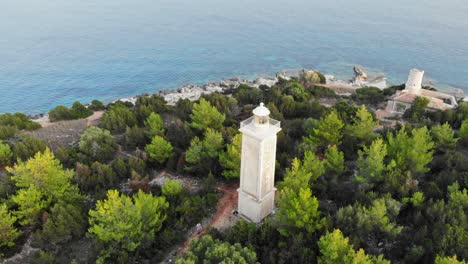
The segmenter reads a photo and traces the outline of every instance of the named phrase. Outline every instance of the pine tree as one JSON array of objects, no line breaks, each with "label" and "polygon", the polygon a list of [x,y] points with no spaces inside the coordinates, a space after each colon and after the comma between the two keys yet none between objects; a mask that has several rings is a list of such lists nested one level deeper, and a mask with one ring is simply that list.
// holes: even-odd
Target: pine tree
[{"label": "pine tree", "polygon": [[153,137],[152,142],[145,147],[145,149],[150,158],[157,161],[157,162],[161,164],[165,162],[172,154],[173,150],[172,144],[163,138],[163,137],[157,135]]},{"label": "pine tree", "polygon": [[216,129],[221,129],[223,125],[225,118],[225,114],[220,113],[216,108],[203,98],[201,98],[199,102],[193,105],[192,113],[190,116],[192,120],[191,126],[199,130],[204,130],[208,128]]},{"label": "pine tree", "polygon": [[369,263],[370,264],[390,264],[390,261],[383,259],[383,256],[378,256],[366,255],[363,249],[361,248],[357,251],[353,250],[353,245],[349,243],[349,239],[343,236],[342,232],[338,229],[336,229],[332,232],[329,232],[321,237],[317,244],[318,244],[320,255],[318,258],[318,263],[321,264],[349,263],[365,264]]},{"label": "pine tree", "polygon": [[17,219],[17,218],[10,213],[6,204],[0,204],[0,248],[5,247],[11,247],[15,245],[15,241],[21,234],[21,232],[17,230],[15,226],[14,225]]},{"label": "pine tree", "polygon": [[387,149],[385,144],[383,140],[379,138],[373,141],[371,145],[368,147],[365,146],[363,150],[358,152],[359,157],[357,161],[358,173],[354,178],[360,183],[368,184],[372,185],[383,181],[386,167],[384,163],[384,160],[387,154]]},{"label": "pine tree", "polygon": [[11,179],[15,182],[16,187],[20,188],[16,195],[12,197],[12,201],[18,205],[18,211],[14,212],[19,219],[22,225],[36,224],[42,210],[46,209],[52,204],[63,202],[73,204],[79,202],[82,198],[76,185],[72,184],[71,180],[73,176],[73,171],[64,169],[60,163],[49,149],[45,149],[44,153],[38,152],[34,157],[25,162],[20,162],[12,168],[6,168],[12,175]]},{"label": "pine tree", "polygon": [[434,144],[427,128],[428,127],[422,127],[417,129],[413,129],[410,137],[402,127],[394,136],[391,132],[387,135],[388,139],[388,156],[395,161],[396,165],[401,172],[409,171],[412,173],[422,173],[428,171],[427,164],[432,161]]},{"label": "pine tree", "polygon": [[223,175],[226,179],[239,178],[240,174],[241,152],[242,138],[242,134],[237,134],[232,140],[232,142],[226,146],[226,151],[221,153],[219,157],[219,161],[221,165],[224,168]]},{"label": "pine tree", "polygon": [[357,138],[361,142],[366,144],[372,141],[373,138],[375,138],[375,134],[373,134],[373,131],[377,125],[377,123],[371,114],[363,104],[358,109],[356,113],[356,117],[354,119],[354,124],[348,125],[347,129],[352,136]]},{"label": "pine tree", "polygon": [[208,128],[204,134],[204,139],[200,140],[197,136],[192,140],[189,148],[186,153],[186,160],[189,165],[186,168],[187,170],[206,174],[210,171],[217,168],[218,157],[221,153],[223,145],[223,139],[222,134],[212,129]]},{"label": "pine tree", "polygon": [[335,145],[330,145],[325,152],[324,163],[325,168],[327,172],[330,172],[338,176],[344,173],[345,169],[344,160],[344,153],[338,150],[337,146]]},{"label": "pine tree", "polygon": [[143,243],[155,240],[155,233],[161,229],[162,225],[166,218],[165,211],[169,206],[164,197],[155,197],[151,194],[146,194],[140,191],[132,198],[120,193],[116,190],[109,190],[106,199],[98,201],[96,205],[96,209],[89,211],[89,222],[90,226],[88,232],[99,241],[105,244],[105,249],[101,254],[102,260],[114,254],[118,254],[126,251],[133,252]]},{"label": "pine tree", "polygon": [[191,241],[187,252],[176,260],[176,264],[203,263],[233,263],[256,264],[257,260],[256,254],[254,250],[248,247],[242,247],[238,242],[233,245],[213,238],[209,235],[205,235],[192,241]]},{"label": "pine tree", "polygon": [[149,138],[152,138],[157,135],[159,136],[163,136],[164,134],[164,124],[162,119],[160,115],[156,113],[152,112],[147,118],[145,121],[145,126],[149,129],[148,134]]},{"label": "pine tree", "polygon": [[318,123],[316,128],[313,128],[311,134],[306,137],[305,140],[307,143],[311,144],[320,148],[325,148],[330,145],[335,145],[340,146],[342,137],[341,130],[345,126],[334,110],[325,117],[320,119]]},{"label": "pine tree", "polygon": [[323,164],[319,172],[308,169],[313,160],[315,160],[315,156],[311,152],[306,155],[303,163],[296,158],[292,163],[291,168],[287,170],[284,180],[280,185],[279,197],[277,203],[279,209],[276,216],[279,226],[278,231],[285,236],[289,236],[300,230],[306,231],[312,233],[322,228],[327,219],[321,217],[321,213],[318,209],[319,203],[317,197],[312,197],[312,193],[309,184],[313,175],[318,173],[323,173]]},{"label": "pine tree", "polygon": [[439,151],[445,153],[453,151],[455,148],[458,140],[454,136],[454,132],[450,125],[447,123],[442,124],[444,125],[440,125],[434,126],[431,130],[431,134],[434,139],[435,143],[434,148]]},{"label": "pine tree", "polygon": [[278,201],[277,202],[279,210],[276,216],[279,223],[279,232],[286,237],[297,233],[297,229],[312,233],[321,229],[325,223],[326,219],[321,217],[321,213],[318,209],[319,203],[317,197],[312,197],[312,193],[309,187],[300,188],[298,192],[289,187],[284,187],[280,192]]},{"label": "pine tree", "polygon": [[0,166],[10,165],[11,162],[13,157],[13,154],[9,145],[0,141]]}]

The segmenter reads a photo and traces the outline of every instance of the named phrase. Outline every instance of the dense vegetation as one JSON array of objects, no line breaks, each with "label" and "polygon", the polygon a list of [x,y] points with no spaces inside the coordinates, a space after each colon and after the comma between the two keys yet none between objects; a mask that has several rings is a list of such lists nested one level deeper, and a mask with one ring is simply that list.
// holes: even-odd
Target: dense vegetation
[{"label": "dense vegetation", "polygon": [[[51,121],[68,120],[76,119],[85,118],[91,115],[93,112],[91,109],[86,107],[79,102],[74,102],[72,106],[73,107],[67,108],[66,106],[60,105],[51,110],[48,114]],[[93,101],[95,103],[99,101]]]},{"label": "dense vegetation", "polygon": [[[167,105],[163,98],[155,95],[139,98],[135,105],[119,102],[108,105],[99,127],[90,127],[83,132],[80,142],[70,147],[61,147],[53,154],[44,142],[27,136],[21,131],[38,127],[19,114],[0,116],[0,132],[4,141],[0,143],[0,166],[8,166],[0,175],[0,253],[7,257],[17,253],[30,236],[34,247],[41,249],[31,259],[31,263],[134,263],[154,263],[163,260],[174,246],[185,241],[187,233],[214,209],[218,196],[213,186],[218,182],[238,181],[240,161],[241,136],[238,131],[239,122],[251,116],[252,109],[263,100],[271,112],[271,117],[282,122],[282,130],[278,136],[276,177],[278,211],[259,225],[240,221],[226,231],[209,230],[208,234],[191,242],[188,250],[176,259],[178,263],[297,263],[459,263],[468,257],[468,104],[462,102],[457,109],[444,112],[425,112],[423,100],[407,111],[403,124],[379,123],[371,110],[402,87],[393,87],[383,91],[365,87],[350,97],[341,97],[313,82],[302,80],[280,81],[276,86],[255,88],[242,85],[229,96],[217,93],[205,96],[196,102],[181,100],[174,106]],[[148,182],[163,170],[202,182],[201,188],[194,188],[177,180],[166,180],[162,187]],[[333,107],[325,107],[319,103],[324,98],[333,101]]]}]

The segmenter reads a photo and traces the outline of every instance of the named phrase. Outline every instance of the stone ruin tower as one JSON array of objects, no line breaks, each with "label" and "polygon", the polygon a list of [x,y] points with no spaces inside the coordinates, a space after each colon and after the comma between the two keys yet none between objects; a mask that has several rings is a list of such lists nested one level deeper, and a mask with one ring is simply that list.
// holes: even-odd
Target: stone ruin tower
[{"label": "stone ruin tower", "polygon": [[415,69],[411,69],[405,87],[405,91],[406,89],[409,93],[416,94],[420,94],[420,92],[422,88],[422,83],[424,72],[423,70]]},{"label": "stone ruin tower", "polygon": [[239,129],[242,134],[242,147],[240,177],[240,186],[238,190],[238,212],[241,217],[247,220],[257,223],[274,211],[274,198],[276,189],[274,186],[274,181],[277,133],[281,130],[279,121],[269,118],[270,111],[262,103],[253,110],[253,116],[242,122]]}]

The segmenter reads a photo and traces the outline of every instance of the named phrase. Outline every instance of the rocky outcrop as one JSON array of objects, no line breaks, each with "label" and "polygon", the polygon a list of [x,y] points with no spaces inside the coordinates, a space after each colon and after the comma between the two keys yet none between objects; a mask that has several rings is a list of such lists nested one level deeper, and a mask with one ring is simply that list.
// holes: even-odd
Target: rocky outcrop
[{"label": "rocky outcrop", "polygon": [[365,69],[361,66],[357,65],[353,67],[354,74],[355,74],[354,78],[349,82],[351,83],[353,87],[357,88],[368,87],[376,87],[382,89],[386,88],[387,87],[386,78],[384,75],[380,74],[375,74],[371,76],[370,74],[366,73]]},{"label": "rocky outcrop", "polygon": [[202,95],[205,95],[217,92],[222,93],[226,92],[228,90],[234,89],[238,87],[242,84],[246,84],[251,87],[260,87],[261,85],[265,85],[270,87],[275,84],[279,80],[276,78],[258,78],[254,81],[246,80],[236,77],[228,79],[218,82],[210,82],[206,84],[201,87],[197,85],[186,85],[176,90],[168,91],[161,91],[159,94],[164,97],[164,98],[169,105],[175,105],[179,99],[187,99],[191,101],[195,101],[199,99]]},{"label": "rocky outcrop", "polygon": [[164,94],[163,95],[164,98],[169,105],[175,105],[179,99],[188,99],[192,101],[199,99],[203,92],[203,88],[196,85],[186,85],[175,92]]},{"label": "rocky outcrop", "polygon": [[355,76],[355,80],[364,81],[368,79],[368,77],[363,67],[357,65],[353,67],[353,69]]},{"label": "rocky outcrop", "polygon": [[258,78],[254,81],[253,86],[254,87],[259,87],[263,85],[270,87],[274,85],[278,82],[278,80],[275,76],[275,78]]},{"label": "rocky outcrop", "polygon": [[331,75],[324,75],[326,81],[326,85],[329,87],[349,89],[356,89],[364,87],[371,87],[369,86],[376,87],[382,89],[387,88],[386,77],[381,74],[367,74],[363,68],[359,66],[355,66],[352,70],[356,73],[354,78],[350,80],[338,80],[335,76]]},{"label": "rocky outcrop", "polygon": [[300,72],[302,70],[289,69],[285,69],[276,74],[276,78],[279,79],[289,80],[292,78],[299,78]]},{"label": "rocky outcrop", "polygon": [[192,101],[196,101],[203,95],[209,94],[217,92],[222,93],[227,93],[243,84],[245,84],[251,87],[259,87],[263,85],[270,87],[276,84],[279,79],[289,80],[292,78],[296,78],[302,82],[311,85],[325,82],[328,85],[343,87],[354,89],[362,87],[371,86],[377,87],[382,89],[386,87],[386,80],[384,76],[369,77],[363,68],[359,66],[355,66],[353,69],[356,76],[353,80],[346,81],[342,80],[337,80],[333,75],[323,75],[318,71],[307,69],[288,69],[277,73],[275,77],[260,77],[252,81],[235,77],[223,80],[219,82],[210,82],[202,86],[188,84],[176,90],[165,90],[158,93],[164,98],[169,105],[175,105],[179,99],[187,99]]}]

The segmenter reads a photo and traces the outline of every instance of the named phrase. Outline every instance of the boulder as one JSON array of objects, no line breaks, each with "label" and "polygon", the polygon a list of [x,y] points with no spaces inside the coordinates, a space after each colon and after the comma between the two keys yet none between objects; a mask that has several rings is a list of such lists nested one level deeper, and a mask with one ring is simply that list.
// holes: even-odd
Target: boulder
[{"label": "boulder", "polygon": [[358,79],[362,81],[367,79],[368,77],[363,67],[357,65],[353,67],[353,70],[355,74],[355,79],[358,80]]},{"label": "boulder", "polygon": [[278,79],[276,78],[257,78],[254,82],[254,87],[258,87],[262,85],[266,85],[266,86],[270,87],[274,85],[278,82]]},{"label": "boulder", "polygon": [[208,94],[216,92],[220,92],[220,93],[224,91],[223,87],[216,85],[218,84],[212,83],[208,83],[210,84],[207,84],[203,87],[205,92],[203,93]]}]

